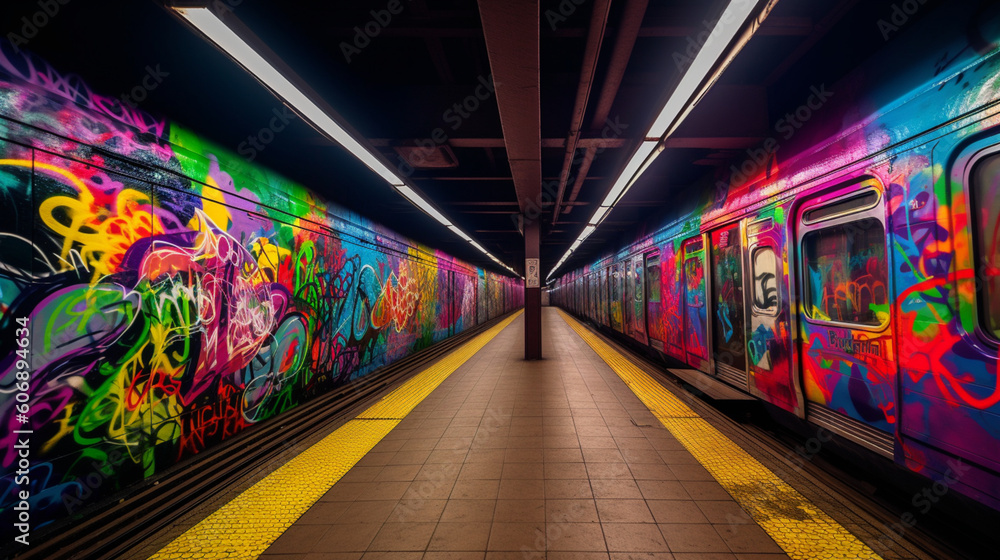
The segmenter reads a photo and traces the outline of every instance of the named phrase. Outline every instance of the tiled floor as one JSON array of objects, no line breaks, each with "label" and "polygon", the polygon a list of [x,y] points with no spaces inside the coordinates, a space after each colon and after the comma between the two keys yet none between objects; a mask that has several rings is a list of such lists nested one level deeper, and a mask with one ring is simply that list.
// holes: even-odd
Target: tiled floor
[{"label": "tiled floor", "polygon": [[577,559],[674,558],[678,560],[787,559],[770,537],[759,528],[598,357],[550,307],[543,314],[545,361],[523,362],[523,319],[518,319],[450,377],[353,468],[320,501],[266,551],[265,559]]}]

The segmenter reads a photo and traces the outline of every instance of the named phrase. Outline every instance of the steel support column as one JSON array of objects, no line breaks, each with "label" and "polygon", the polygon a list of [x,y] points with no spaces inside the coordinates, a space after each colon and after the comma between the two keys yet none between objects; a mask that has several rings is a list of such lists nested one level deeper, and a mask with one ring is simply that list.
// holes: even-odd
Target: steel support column
[{"label": "steel support column", "polygon": [[[526,281],[525,294],[525,310],[524,314],[525,326],[525,360],[542,359],[541,299],[541,286],[529,288]],[[540,235],[541,225],[540,220],[526,220],[524,224],[525,254],[525,259],[540,259]],[[536,272],[540,275],[540,269]]]},{"label": "steel support column", "polygon": [[[539,0],[478,0],[484,35],[491,67],[507,156],[522,218],[526,259],[538,259],[540,251],[540,220],[542,212],[541,181],[541,136],[539,55],[540,17]],[[525,359],[541,359],[541,289],[525,287]]]}]

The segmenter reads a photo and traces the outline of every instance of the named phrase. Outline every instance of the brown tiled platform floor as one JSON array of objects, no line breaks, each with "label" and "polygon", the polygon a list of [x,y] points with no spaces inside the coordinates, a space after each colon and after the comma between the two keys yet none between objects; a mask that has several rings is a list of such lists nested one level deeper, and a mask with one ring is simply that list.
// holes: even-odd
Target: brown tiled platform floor
[{"label": "brown tiled platform floor", "polygon": [[514,322],[442,384],[265,552],[264,559],[569,559],[773,560],[787,557],[655,418],[589,346],[565,324],[553,308],[543,309],[544,361],[523,362],[523,317]]}]

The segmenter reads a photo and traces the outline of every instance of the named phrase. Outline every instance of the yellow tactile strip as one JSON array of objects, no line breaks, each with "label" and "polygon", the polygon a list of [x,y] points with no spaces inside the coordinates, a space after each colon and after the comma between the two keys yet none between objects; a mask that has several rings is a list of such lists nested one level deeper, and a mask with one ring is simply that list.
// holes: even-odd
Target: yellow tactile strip
[{"label": "yellow tactile strip", "polygon": [[711,474],[792,559],[879,559],[878,555],[846,529],[697,414],[683,402],[617,351],[560,310],[560,314],[566,322],[615,372],[673,435]]},{"label": "yellow tactile strip", "polygon": [[164,560],[195,558],[202,559],[256,559],[285,531],[446,378],[470,358],[520,315],[520,311],[476,337],[386,395],[371,407],[330,434],[248,489],[177,538],[150,558]]}]

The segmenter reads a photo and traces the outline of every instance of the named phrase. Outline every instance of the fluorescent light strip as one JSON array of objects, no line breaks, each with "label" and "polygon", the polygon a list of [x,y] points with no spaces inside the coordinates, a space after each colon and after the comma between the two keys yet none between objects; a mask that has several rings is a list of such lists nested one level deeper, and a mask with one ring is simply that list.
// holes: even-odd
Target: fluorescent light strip
[{"label": "fluorescent light strip", "polygon": [[447,218],[431,205],[411,188],[407,186],[396,186],[397,190],[412,203],[438,221],[444,226],[449,227],[453,225],[448,218]]},{"label": "fluorescent light strip", "polygon": [[454,233],[463,239],[470,242],[472,241],[472,238],[470,237],[454,225],[451,225],[447,227]]},{"label": "fluorescent light strip", "polygon": [[647,133],[647,137],[661,137],[674,122],[709,72],[718,61],[726,49],[755,8],[758,2],[743,0],[731,0],[688,69]]},{"label": "fluorescent light strip", "polygon": [[405,183],[392,171],[346,131],[322,109],[286,78],[212,12],[207,8],[176,8],[177,13],[238,62],[289,105],[331,138],[340,144],[372,170],[393,186],[400,186]]},{"label": "fluorescent light strip", "polygon": [[612,208],[609,206],[599,206],[597,210],[592,217],[588,223],[590,225],[599,225],[603,219]]},{"label": "fluorescent light strip", "polygon": [[[669,128],[680,124],[692,107],[688,102],[759,3],[747,0],[731,0],[692,63],[648,130],[645,138],[659,138],[670,132]],[[610,191],[586,227],[597,226],[645,170],[642,166],[658,147],[659,141],[644,140],[621,173]],[[548,275],[554,274],[589,234],[585,230]]]},{"label": "fluorescent light strip", "polygon": [[173,8],[177,13],[275,93],[279,98],[353,155],[400,192],[405,198],[510,272],[514,271],[457,228],[445,216],[419,195],[372,153],[352,136],[339,124],[264,58],[207,7],[194,8]]},{"label": "fluorescent light strip", "polygon": [[606,206],[613,207],[627,189],[638,177],[634,176],[645,161],[647,157],[653,153],[660,141],[644,140],[638,149],[634,154],[618,178],[615,184],[602,203],[602,206]]}]

